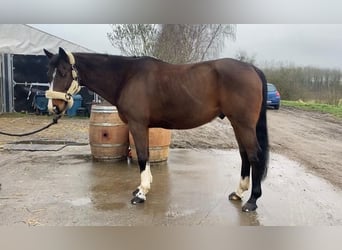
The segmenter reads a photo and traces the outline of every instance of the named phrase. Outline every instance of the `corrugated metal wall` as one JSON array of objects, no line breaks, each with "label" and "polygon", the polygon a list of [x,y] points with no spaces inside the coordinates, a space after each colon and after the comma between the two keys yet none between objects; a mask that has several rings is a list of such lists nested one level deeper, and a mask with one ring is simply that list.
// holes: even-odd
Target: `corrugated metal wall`
[{"label": "corrugated metal wall", "polygon": [[4,112],[3,109],[4,109],[3,104],[3,81],[2,77],[3,79],[2,74],[3,76],[2,70],[3,72],[2,67],[3,63],[2,62],[2,54],[0,54],[0,114]]},{"label": "corrugated metal wall", "polygon": [[0,54],[1,68],[1,97],[1,104],[0,111],[3,112],[12,112],[13,110],[13,87],[9,82],[11,78],[12,80],[11,73],[12,75],[11,64],[11,59],[10,55],[6,54]]}]

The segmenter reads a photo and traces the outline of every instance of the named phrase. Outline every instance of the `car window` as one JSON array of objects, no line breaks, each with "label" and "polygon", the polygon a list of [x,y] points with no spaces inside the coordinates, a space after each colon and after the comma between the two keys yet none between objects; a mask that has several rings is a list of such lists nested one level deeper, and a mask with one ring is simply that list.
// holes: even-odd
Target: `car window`
[{"label": "car window", "polygon": [[268,91],[276,91],[276,87],[274,85],[270,84],[268,84],[267,87]]}]

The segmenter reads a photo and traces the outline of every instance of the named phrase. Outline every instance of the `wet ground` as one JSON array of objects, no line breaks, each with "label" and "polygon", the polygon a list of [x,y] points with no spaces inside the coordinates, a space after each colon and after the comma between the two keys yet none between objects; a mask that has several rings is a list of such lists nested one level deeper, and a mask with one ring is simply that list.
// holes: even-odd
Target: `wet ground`
[{"label": "wet ground", "polygon": [[[235,191],[239,180],[240,166],[238,150],[221,150],[171,149],[168,163],[152,165],[153,183],[145,203],[135,206],[130,204],[131,193],[141,181],[137,165],[125,161],[114,163],[92,162],[89,145],[65,145],[57,151],[1,151],[0,166],[0,225],[28,225],[32,226],[45,225],[53,226],[58,225],[195,225],[342,225],[342,191],[326,181],[307,172],[303,166],[279,154],[271,153],[268,177],[263,184],[263,196],[259,199],[257,212],[248,214],[241,212],[241,203],[230,202],[227,198],[230,192]],[[248,198],[249,193],[245,195],[244,202]]]}]

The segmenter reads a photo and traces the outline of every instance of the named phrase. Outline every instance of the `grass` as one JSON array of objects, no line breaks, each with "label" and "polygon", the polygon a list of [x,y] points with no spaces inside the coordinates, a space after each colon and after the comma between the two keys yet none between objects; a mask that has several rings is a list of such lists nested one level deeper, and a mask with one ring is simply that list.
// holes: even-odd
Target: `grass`
[{"label": "grass", "polygon": [[282,100],[281,103],[281,105],[291,107],[293,107],[305,110],[314,111],[331,114],[334,115],[334,116],[342,119],[342,106],[333,105],[318,103],[313,102],[293,101]]}]

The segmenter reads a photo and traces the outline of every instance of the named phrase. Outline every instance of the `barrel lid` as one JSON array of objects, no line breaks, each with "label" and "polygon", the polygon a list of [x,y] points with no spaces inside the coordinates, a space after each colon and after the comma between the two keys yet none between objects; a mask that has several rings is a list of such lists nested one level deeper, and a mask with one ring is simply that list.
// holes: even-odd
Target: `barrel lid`
[{"label": "barrel lid", "polygon": [[105,111],[108,112],[113,111],[111,112],[116,112],[117,110],[116,106],[112,106],[96,105],[92,105],[92,106],[91,110],[97,112],[95,111],[101,112]]}]

